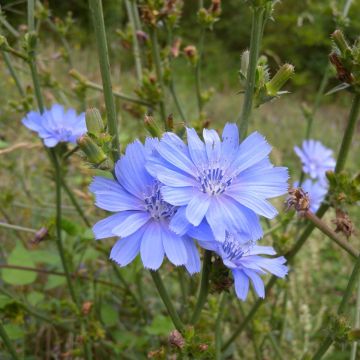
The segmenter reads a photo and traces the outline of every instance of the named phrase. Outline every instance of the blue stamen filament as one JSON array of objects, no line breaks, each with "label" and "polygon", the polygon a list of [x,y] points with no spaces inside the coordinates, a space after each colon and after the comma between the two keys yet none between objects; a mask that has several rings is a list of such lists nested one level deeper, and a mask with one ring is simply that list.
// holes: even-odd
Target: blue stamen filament
[{"label": "blue stamen filament", "polygon": [[225,191],[230,184],[231,186],[232,178],[228,178],[224,176],[223,170],[218,167],[216,168],[210,168],[203,171],[197,178],[200,183],[201,187],[201,191],[210,195],[219,195],[225,192]]}]

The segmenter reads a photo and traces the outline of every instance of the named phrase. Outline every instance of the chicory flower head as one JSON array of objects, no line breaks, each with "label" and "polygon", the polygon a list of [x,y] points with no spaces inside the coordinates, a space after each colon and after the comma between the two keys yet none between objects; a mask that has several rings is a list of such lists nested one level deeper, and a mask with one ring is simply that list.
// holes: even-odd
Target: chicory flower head
[{"label": "chicory flower head", "polygon": [[224,242],[226,230],[232,233],[242,232],[248,234],[250,240],[258,240],[262,235],[262,229],[259,221],[258,214],[268,218],[273,218],[277,213],[276,209],[266,200],[286,193],[288,188],[287,182],[288,178],[287,167],[274,167],[269,160],[270,146],[260,134],[256,132],[252,134],[239,144],[239,135],[237,125],[228,123],[223,130],[222,141],[215,130],[204,129],[203,133],[204,143],[199,137],[194,129],[187,128],[187,146],[176,134],[166,132],[156,149],[158,153],[150,158],[147,167],[149,172],[165,185],[161,189],[162,196],[167,203],[181,207],[175,219],[170,225],[171,229],[178,233],[183,233],[186,222],[199,227],[206,219],[217,241]]},{"label": "chicory flower head", "polygon": [[54,104],[50,109],[46,110],[42,113],[31,111],[22,119],[22,123],[28,128],[38,133],[39,137],[42,138],[46,147],[54,147],[60,142],[67,142],[76,143],[76,140],[86,132],[85,114],[82,112],[79,116],[74,109],[65,110],[64,107],[58,104]]},{"label": "chicory flower head", "polygon": [[[301,185],[301,188],[308,194],[310,202],[310,210],[314,213],[318,210],[326,195],[328,190],[328,186],[326,182],[316,181],[314,181],[310,179],[305,179]],[[300,183],[296,182],[293,187],[298,187]]]},{"label": "chicory flower head", "polygon": [[169,227],[169,223],[179,208],[163,200],[161,190],[162,184],[147,172],[145,166],[146,158],[152,153],[155,140],[149,138],[144,146],[138,140],[127,146],[126,152],[115,165],[116,180],[99,177],[95,177],[90,187],[96,198],[96,204],[99,208],[116,213],[98,222],[93,228],[96,239],[106,238],[116,236],[120,237],[111,251],[110,257],[122,267],[132,262],[139,252],[145,268],[156,270],[161,266],[165,254],[172,263],[177,266],[184,265],[191,274],[200,271],[200,261],[198,252],[194,242],[189,236],[175,234]]},{"label": "chicory flower head", "polygon": [[336,163],[333,157],[333,151],[325,147],[320,141],[310,140],[304,140],[301,148],[295,146],[294,150],[302,162],[303,168],[304,173],[308,174],[312,179],[317,179],[323,182],[326,182],[326,171],[334,169]]},{"label": "chicory flower head", "polygon": [[201,246],[208,250],[215,251],[222,259],[224,265],[230,269],[233,275],[236,295],[240,299],[245,301],[249,290],[250,280],[259,298],[265,298],[265,290],[264,283],[260,275],[270,273],[278,277],[283,278],[288,274],[288,267],[285,265],[286,259],[283,257],[272,258],[259,255],[276,255],[275,251],[272,247],[264,246],[259,246],[253,241],[249,241],[246,235],[240,234],[235,235],[227,233],[225,241],[222,243],[215,241],[199,242]]}]

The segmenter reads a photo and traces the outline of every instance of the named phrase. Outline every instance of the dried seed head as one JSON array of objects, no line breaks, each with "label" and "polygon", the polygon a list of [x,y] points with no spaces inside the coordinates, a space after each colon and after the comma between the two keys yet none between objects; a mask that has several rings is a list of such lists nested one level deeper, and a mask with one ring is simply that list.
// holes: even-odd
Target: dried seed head
[{"label": "dried seed head", "polygon": [[185,341],[183,337],[179,331],[177,330],[173,330],[170,334],[168,339],[170,344],[180,349],[182,349],[185,345]]},{"label": "dried seed head", "polygon": [[88,315],[90,312],[92,308],[93,304],[93,302],[89,301],[87,301],[82,304],[82,314],[84,315]]},{"label": "dried seed head", "polygon": [[49,230],[47,228],[43,227],[36,232],[34,237],[31,241],[32,244],[35,245],[39,244],[42,241],[46,238],[49,232]]},{"label": "dried seed head", "polygon": [[309,210],[310,206],[310,200],[308,194],[301,188],[293,188],[289,190],[289,196],[286,202],[286,210],[291,209],[289,208],[294,207],[296,211],[301,212],[305,212]]},{"label": "dried seed head", "polygon": [[347,213],[340,209],[336,209],[336,219],[332,220],[332,221],[336,226],[335,231],[336,233],[341,232],[348,238],[354,233],[354,226],[348,214]]}]

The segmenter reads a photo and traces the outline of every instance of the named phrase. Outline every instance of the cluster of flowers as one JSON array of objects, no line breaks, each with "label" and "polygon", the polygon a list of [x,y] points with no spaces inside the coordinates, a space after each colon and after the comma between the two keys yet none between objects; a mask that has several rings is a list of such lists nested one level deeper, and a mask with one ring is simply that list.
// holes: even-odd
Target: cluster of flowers
[{"label": "cluster of flowers", "polygon": [[[234,278],[236,295],[242,300],[246,299],[251,282],[258,296],[264,297],[264,285],[260,276],[269,272],[283,278],[287,273],[285,257],[273,257],[276,251],[271,247],[256,245],[263,234],[259,216],[271,219],[277,215],[277,211],[268,200],[286,193],[288,189],[288,173],[286,167],[274,167],[268,158],[272,148],[258,132],[253,133],[240,143],[238,127],[234,124],[226,124],[221,139],[215,130],[203,129],[203,142],[193,128],[187,128],[187,145],[173,132],[166,132],[161,139],[147,138],[144,145],[137,140],[127,146],[125,153],[115,164],[114,178],[95,177],[90,187],[95,196],[97,206],[114,214],[98,222],[93,228],[96,240],[115,236],[119,238],[111,251],[110,258],[121,266],[125,266],[134,260],[139,253],[145,268],[156,270],[161,266],[165,255],[174,266],[185,266],[190,274],[200,272],[200,260],[197,246],[213,251],[222,258],[224,265],[231,269]],[[59,141],[71,141],[73,135],[78,137],[79,121],[75,116],[59,120],[60,109],[54,107],[42,115],[30,113],[22,122],[31,129],[38,131],[43,140],[49,139],[52,130],[54,140],[45,142],[47,146],[53,145],[60,134],[68,134]],[[62,115],[66,118],[68,113],[62,111]]]},{"label": "cluster of flowers", "polygon": [[[336,163],[333,157],[333,151],[325,147],[320,141],[310,140],[305,140],[302,145],[302,149],[296,146],[294,150],[302,162],[302,169],[304,174],[309,176],[301,184],[302,189],[307,193],[310,199],[310,209],[313,213],[317,211],[324,199],[328,191],[328,182],[326,176],[326,171],[333,171]],[[293,186],[298,187],[300,183],[296,182]]]}]

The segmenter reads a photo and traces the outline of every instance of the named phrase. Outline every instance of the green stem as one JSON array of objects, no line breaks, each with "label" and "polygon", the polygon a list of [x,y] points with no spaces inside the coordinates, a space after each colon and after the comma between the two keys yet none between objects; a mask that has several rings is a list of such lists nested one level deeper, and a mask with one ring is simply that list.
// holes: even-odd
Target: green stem
[{"label": "green stem", "polygon": [[207,295],[208,295],[209,285],[209,281],[211,266],[211,262],[212,252],[208,250],[205,250],[203,262],[202,274],[201,279],[200,288],[197,301],[193,315],[191,319],[191,324],[196,324],[199,319],[202,309],[206,301]]},{"label": "green stem", "polygon": [[187,124],[187,122],[186,117],[184,113],[176,92],[175,85],[173,80],[172,79],[169,86],[170,92],[171,94],[175,103],[175,105],[178,111],[181,118],[185,125]]},{"label": "green stem", "polygon": [[21,97],[25,97],[26,95],[16,71],[12,65],[10,58],[7,52],[3,51],[2,52],[2,56],[3,54],[4,61],[15,83]]},{"label": "green stem", "polygon": [[138,83],[141,84],[142,82],[142,71],[141,54],[137,36],[136,33],[137,30],[136,25],[134,11],[133,5],[132,5],[130,0],[125,0],[125,3],[130,25],[132,29],[133,51],[135,60],[136,76],[137,74]]},{"label": "green stem", "polygon": [[63,246],[62,237],[62,225],[61,202],[61,187],[62,183],[61,178],[62,177],[61,170],[61,166],[58,159],[56,152],[52,148],[51,153],[55,169],[56,187],[56,242],[58,250],[62,264],[63,269],[66,276],[67,285],[69,289],[70,294],[73,301],[78,307],[79,304],[72,281],[70,273],[65,256],[65,251]]},{"label": "green stem", "polygon": [[340,237],[329,227],[323,221],[310,211],[306,211],[304,217],[310,221],[320,230],[332,240],[336,243],[342,248],[355,258],[359,257],[359,252],[355,249],[354,249],[350,243],[344,240]]},{"label": "green stem", "polygon": [[107,117],[108,126],[110,135],[113,137],[113,157],[115,161],[119,158],[120,150],[117,119],[114,99],[112,91],[112,87],[110,69],[108,50],[105,28],[102,5],[102,0],[89,0],[90,10],[92,14],[93,22],[98,50],[100,69],[102,78],[104,95]]},{"label": "green stem", "polygon": [[184,326],[178,315],[166,290],[159,274],[157,271],[150,271],[150,273],[157,289],[162,300],[167,309],[167,310],[174,325],[179,332],[183,332],[184,330]]},{"label": "green stem", "polygon": [[18,231],[28,232],[33,233],[37,233],[37,230],[35,229],[25,227],[11,224],[0,222],[0,227],[6,228]]},{"label": "green stem", "polygon": [[[358,276],[360,272],[360,256],[359,256],[356,262],[349,280],[347,287],[343,296],[340,304],[338,308],[337,314],[338,316],[342,315],[345,311],[350,297],[352,293],[354,287],[357,281]],[[313,357],[312,360],[317,360],[321,359],[333,342],[333,338],[331,336],[327,336],[323,343],[322,343],[320,347]]]},{"label": "green stem", "polygon": [[31,32],[35,31],[35,15],[34,17],[35,9],[35,1],[33,0],[27,0],[27,17],[28,31]]},{"label": "green stem", "polygon": [[165,90],[163,80],[161,64],[160,52],[159,48],[157,32],[157,28],[154,26],[149,29],[150,33],[152,50],[152,54],[156,72],[157,78],[158,83],[159,83],[162,95],[162,97],[159,103],[161,117],[164,124],[165,129],[168,130],[167,118],[166,114],[165,101]]},{"label": "green stem", "polygon": [[222,334],[222,330],[221,326],[222,320],[225,310],[226,296],[226,292],[223,292],[222,294],[219,302],[218,313],[216,320],[215,329],[215,359],[217,360],[221,360],[221,350]]},{"label": "green stem", "polygon": [[353,136],[355,132],[356,126],[357,121],[359,117],[360,103],[360,94],[356,94],[353,101],[350,114],[349,119],[342,141],[338,157],[338,160],[336,164],[335,171],[337,173],[341,172],[344,168],[345,164],[349,151],[352,141]]},{"label": "green stem", "polygon": [[256,72],[260,48],[262,36],[263,30],[262,32],[264,17],[264,7],[253,7],[252,22],[252,26],[250,43],[249,62],[247,73],[244,97],[242,111],[239,119],[240,123],[240,134],[242,139],[244,139],[247,133],[249,120],[252,112],[253,106],[254,89],[255,89]]},{"label": "green stem", "polygon": [[199,118],[201,118],[201,115],[203,107],[203,101],[201,91],[202,86],[201,85],[201,69],[204,47],[205,29],[206,28],[202,27],[199,39],[199,45],[198,60],[195,67],[195,75],[196,93],[198,105]]},{"label": "green stem", "polygon": [[[358,280],[357,298],[356,303],[355,315],[354,328],[359,328],[360,324],[360,281]],[[357,349],[358,341],[354,341],[352,346],[350,360],[356,360]]]},{"label": "green stem", "polygon": [[91,223],[90,222],[87,218],[82,208],[78,202],[72,191],[67,184],[63,176],[61,179],[62,185],[70,200],[81,217],[86,225],[86,226],[91,227]]},{"label": "green stem", "polygon": [[20,360],[12,343],[2,323],[2,321],[0,321],[0,336],[2,339],[5,345],[11,356],[14,360]]}]

